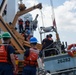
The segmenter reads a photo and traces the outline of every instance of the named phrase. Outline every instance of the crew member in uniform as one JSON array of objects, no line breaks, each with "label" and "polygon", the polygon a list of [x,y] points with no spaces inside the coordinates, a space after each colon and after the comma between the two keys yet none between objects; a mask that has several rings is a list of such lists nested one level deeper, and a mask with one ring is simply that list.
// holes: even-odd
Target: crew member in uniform
[{"label": "crew member in uniform", "polygon": [[25,51],[24,58],[24,65],[23,74],[21,75],[36,75],[36,68],[38,65],[37,61],[39,53],[39,51],[36,46],[37,42],[38,42],[36,38],[35,37],[31,37],[30,40],[31,49],[30,47],[29,49]]},{"label": "crew member in uniform", "polygon": [[14,51],[15,51],[13,47],[9,44],[11,39],[11,36],[9,32],[4,32],[2,35],[3,40],[3,44],[0,44],[0,75],[14,75],[13,71],[14,72],[16,72],[16,67],[14,55]]}]

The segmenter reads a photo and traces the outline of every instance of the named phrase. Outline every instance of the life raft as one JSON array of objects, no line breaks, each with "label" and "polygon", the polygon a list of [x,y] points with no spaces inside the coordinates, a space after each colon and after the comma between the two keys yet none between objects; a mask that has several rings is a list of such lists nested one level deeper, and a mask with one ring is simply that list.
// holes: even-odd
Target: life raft
[{"label": "life raft", "polygon": [[72,44],[68,46],[67,50],[69,50],[68,53],[70,56],[75,57],[76,55],[76,44]]}]

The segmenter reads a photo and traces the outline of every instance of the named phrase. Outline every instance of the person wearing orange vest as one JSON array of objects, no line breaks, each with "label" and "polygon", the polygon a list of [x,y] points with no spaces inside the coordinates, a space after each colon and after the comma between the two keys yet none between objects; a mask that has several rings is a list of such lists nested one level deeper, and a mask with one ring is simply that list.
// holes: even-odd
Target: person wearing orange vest
[{"label": "person wearing orange vest", "polygon": [[22,33],[23,29],[23,20],[20,18],[18,21],[19,29],[19,33]]},{"label": "person wearing orange vest", "polygon": [[35,37],[31,37],[30,40],[30,42],[31,48],[25,51],[24,56],[24,66],[22,75],[36,75],[36,68],[38,65],[37,61],[39,53],[39,51],[36,46],[37,42],[38,42],[36,38]]},{"label": "person wearing orange vest", "polygon": [[11,36],[9,32],[5,32],[2,34],[3,44],[0,44],[0,75],[14,75],[14,72],[16,72],[16,65],[14,55],[15,50],[14,49],[10,44]]}]

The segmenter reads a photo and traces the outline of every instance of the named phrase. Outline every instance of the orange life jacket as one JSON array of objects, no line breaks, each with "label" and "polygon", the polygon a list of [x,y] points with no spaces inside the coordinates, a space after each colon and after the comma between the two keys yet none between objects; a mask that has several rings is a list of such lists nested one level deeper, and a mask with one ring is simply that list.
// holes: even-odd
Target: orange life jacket
[{"label": "orange life jacket", "polygon": [[0,47],[0,62],[8,62],[7,57],[7,51],[5,50],[5,46],[3,45],[1,46]]},{"label": "orange life jacket", "polygon": [[23,21],[21,20],[19,20],[19,25],[23,25]]},{"label": "orange life jacket", "polygon": [[37,64],[37,60],[39,52],[39,51],[32,48],[30,48],[30,52],[28,57],[26,57],[24,62],[26,66],[27,65],[31,65],[36,66],[39,64]]}]

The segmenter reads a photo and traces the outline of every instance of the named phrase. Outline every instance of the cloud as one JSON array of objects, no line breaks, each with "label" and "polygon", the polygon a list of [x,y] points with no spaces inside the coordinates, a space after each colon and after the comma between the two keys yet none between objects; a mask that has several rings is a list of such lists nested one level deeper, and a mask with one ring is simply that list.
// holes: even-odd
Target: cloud
[{"label": "cloud", "polygon": [[[58,30],[58,32],[62,41],[64,40],[65,42],[67,40],[69,44],[75,42],[76,42],[76,40],[75,41],[74,38],[76,39],[76,36],[76,35],[73,34],[76,34],[76,4],[76,0],[68,0],[67,2],[67,0],[63,3],[64,4],[54,8],[55,13],[55,17]],[[46,26],[44,27],[51,26],[52,26],[52,16],[51,18],[52,13],[51,6],[47,5],[49,4],[44,5],[42,4],[43,7],[41,11],[38,9],[35,10],[30,12],[34,18],[36,15],[37,14],[39,14],[38,21],[38,25],[39,27],[42,26]],[[39,3],[38,0],[26,0],[28,1],[24,1],[27,2],[24,4],[30,6],[28,7],[35,5]],[[39,33],[37,32],[39,31],[35,32],[36,33],[35,36],[38,36],[37,38],[41,37],[39,36],[38,35]],[[72,40],[70,40],[69,42],[69,38],[70,39]],[[71,32],[72,36],[70,34]],[[71,38],[73,38],[73,39],[72,39]]]},{"label": "cloud", "polygon": [[69,44],[74,43],[76,42],[75,37],[76,39],[76,34],[75,36],[76,30],[76,21],[75,23],[76,19],[76,0],[70,0],[65,2],[64,3],[64,4],[56,8],[55,7],[56,17],[57,25],[60,35],[61,40],[64,40],[65,41],[66,39]]},{"label": "cloud", "polygon": [[23,0],[23,2],[27,7],[32,6],[39,3],[38,2],[37,0],[25,0],[27,1]]},{"label": "cloud", "polygon": [[[62,29],[62,26],[65,31],[68,27],[69,30],[75,30],[76,25],[75,27],[76,24],[75,19],[76,21],[76,11],[72,12],[72,11],[76,9],[76,1],[74,0],[70,0],[72,1],[67,1],[62,5],[58,7],[55,9],[56,13],[56,15],[58,23],[60,29]],[[65,28],[65,26],[66,26],[66,27]]]}]

